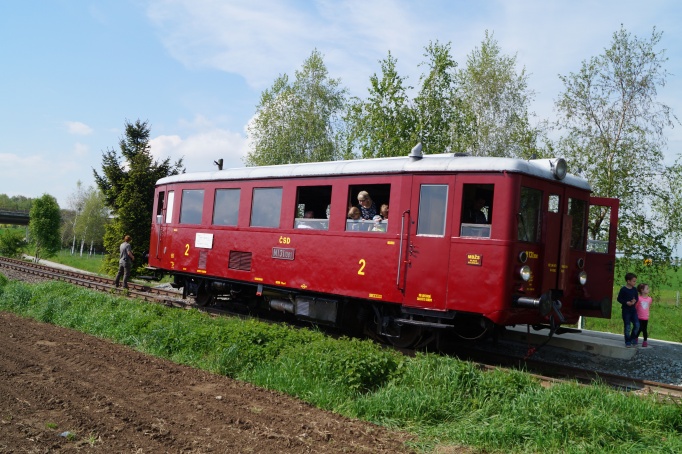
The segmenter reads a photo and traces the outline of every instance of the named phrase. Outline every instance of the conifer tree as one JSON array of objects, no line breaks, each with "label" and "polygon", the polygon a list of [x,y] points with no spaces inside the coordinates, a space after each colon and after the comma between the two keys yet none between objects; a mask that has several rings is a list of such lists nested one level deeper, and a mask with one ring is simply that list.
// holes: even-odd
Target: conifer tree
[{"label": "conifer tree", "polygon": [[124,235],[130,235],[133,240],[132,246],[135,253],[135,260],[133,264],[133,275],[137,274],[135,269],[144,265],[144,252],[149,251],[149,240],[153,207],[154,190],[156,181],[164,177],[185,172],[181,159],[171,165],[169,157],[161,162],[155,161],[151,154],[149,142],[150,129],[147,121],[142,122],[138,119],[135,123],[125,122],[125,134],[119,141],[120,155],[113,149],[103,151],[102,174],[93,169],[94,177],[114,218],[106,227],[104,237],[104,246],[107,254],[103,263],[103,271],[109,274],[114,274],[118,268],[119,248]]}]

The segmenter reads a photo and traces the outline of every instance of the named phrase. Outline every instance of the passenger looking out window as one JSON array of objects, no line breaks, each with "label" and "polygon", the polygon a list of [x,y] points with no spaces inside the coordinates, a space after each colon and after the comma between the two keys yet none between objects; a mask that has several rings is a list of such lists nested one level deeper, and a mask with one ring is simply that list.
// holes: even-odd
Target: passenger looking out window
[{"label": "passenger looking out window", "polygon": [[368,191],[359,191],[357,198],[359,204],[358,207],[360,210],[362,219],[368,220],[372,220],[378,213],[376,205],[369,195]]}]

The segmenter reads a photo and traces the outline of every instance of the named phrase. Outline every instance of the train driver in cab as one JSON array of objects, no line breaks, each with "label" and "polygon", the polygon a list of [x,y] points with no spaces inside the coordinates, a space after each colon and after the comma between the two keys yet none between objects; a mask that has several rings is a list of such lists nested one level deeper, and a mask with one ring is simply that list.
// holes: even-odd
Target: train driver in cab
[{"label": "train driver in cab", "polygon": [[469,209],[467,213],[467,218],[465,222],[469,223],[480,224],[488,224],[489,220],[486,215],[484,208],[486,207],[486,203],[485,198],[479,196],[475,200],[473,204]]}]

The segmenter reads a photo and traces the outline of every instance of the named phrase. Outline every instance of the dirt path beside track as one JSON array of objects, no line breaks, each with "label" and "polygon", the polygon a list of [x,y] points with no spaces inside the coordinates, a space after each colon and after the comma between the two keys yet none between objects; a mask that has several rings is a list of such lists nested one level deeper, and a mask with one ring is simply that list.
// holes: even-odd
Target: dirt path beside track
[{"label": "dirt path beside track", "polygon": [[284,395],[256,388],[247,384],[145,355],[123,346],[73,331],[0,312],[0,453],[87,452],[153,453],[166,452],[205,453],[387,453],[410,452],[404,446],[405,435],[323,411]]}]

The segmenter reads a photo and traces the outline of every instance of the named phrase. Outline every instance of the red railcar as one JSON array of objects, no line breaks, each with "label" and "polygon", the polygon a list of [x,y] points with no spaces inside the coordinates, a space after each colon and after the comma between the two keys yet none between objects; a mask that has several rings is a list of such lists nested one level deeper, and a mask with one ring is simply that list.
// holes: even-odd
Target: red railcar
[{"label": "red railcar", "polygon": [[[174,285],[203,305],[219,301],[260,305],[320,323],[362,327],[395,343],[413,344],[426,333],[451,333],[467,338],[479,337],[495,326],[525,324],[557,327],[563,323],[575,323],[580,316],[610,317],[618,200],[592,197],[587,181],[567,174],[564,159],[522,160],[451,155],[424,155],[414,151],[406,157],[253,167],[185,174],[164,178],[157,182],[148,265],[156,271],[174,275]],[[385,203],[390,208],[387,218],[366,221],[348,219],[349,207],[358,206],[358,194],[365,190],[378,208]],[[590,224],[593,240],[588,240],[588,219],[598,219]]]}]

